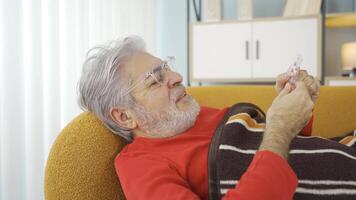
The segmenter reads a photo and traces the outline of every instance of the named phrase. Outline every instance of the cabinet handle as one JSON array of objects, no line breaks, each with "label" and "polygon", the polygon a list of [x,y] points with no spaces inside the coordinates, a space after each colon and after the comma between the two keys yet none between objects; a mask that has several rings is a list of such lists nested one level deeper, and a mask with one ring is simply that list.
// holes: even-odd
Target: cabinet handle
[{"label": "cabinet handle", "polygon": [[260,55],[259,54],[260,42],[258,39],[256,42],[256,60],[259,60]]},{"label": "cabinet handle", "polygon": [[249,60],[249,42],[247,39],[245,42],[245,50],[246,60]]}]

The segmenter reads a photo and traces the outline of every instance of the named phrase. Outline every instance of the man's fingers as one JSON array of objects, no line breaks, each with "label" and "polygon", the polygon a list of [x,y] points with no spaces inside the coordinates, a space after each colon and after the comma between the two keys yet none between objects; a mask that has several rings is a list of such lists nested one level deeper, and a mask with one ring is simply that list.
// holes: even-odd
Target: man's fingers
[{"label": "man's fingers", "polygon": [[297,80],[299,81],[303,81],[308,75],[307,71],[305,70],[299,70]]},{"label": "man's fingers", "polygon": [[298,81],[295,83],[296,89],[303,90],[307,90],[307,86],[306,85],[303,81]]},{"label": "man's fingers", "polygon": [[313,102],[316,102],[317,99],[319,94],[317,93],[318,94],[313,94],[311,97]]},{"label": "man's fingers", "polygon": [[303,81],[297,81],[295,84],[295,91],[297,91],[301,92],[306,93],[310,96],[308,87],[306,85]]},{"label": "man's fingers", "polygon": [[289,94],[292,90],[293,89],[290,83],[287,83],[284,87],[279,94],[279,97],[285,96],[285,95]]},{"label": "man's fingers", "polygon": [[[298,92],[298,96],[300,96],[303,100],[301,101],[306,101],[311,103],[313,104],[313,98],[311,94],[310,94],[308,90],[309,90],[305,83],[302,81],[297,81],[296,84],[296,89],[294,91]],[[314,105],[311,105],[312,108]]]},{"label": "man's fingers", "polygon": [[308,75],[304,77],[302,81],[304,81],[304,82],[307,86],[311,86],[309,85],[313,84],[314,80],[314,77],[312,75]]},{"label": "man's fingers", "polygon": [[303,81],[307,87],[311,95],[317,94],[319,91],[320,85],[320,81],[316,78],[310,75],[308,75]]},{"label": "man's fingers", "polygon": [[290,73],[286,72],[284,73],[283,73],[277,76],[276,81],[275,90],[276,88],[277,92],[279,92],[283,89],[290,78]]},{"label": "man's fingers", "polygon": [[277,77],[277,81],[278,79],[280,84],[281,82],[284,86],[285,84],[289,79],[290,77],[290,73],[286,72],[281,74]]}]

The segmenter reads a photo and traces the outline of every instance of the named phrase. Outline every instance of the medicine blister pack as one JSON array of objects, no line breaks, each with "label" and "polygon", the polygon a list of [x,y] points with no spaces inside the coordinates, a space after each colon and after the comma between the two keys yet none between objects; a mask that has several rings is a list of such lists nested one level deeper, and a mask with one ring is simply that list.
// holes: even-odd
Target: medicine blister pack
[{"label": "medicine blister pack", "polygon": [[295,85],[295,84],[297,80],[300,68],[300,66],[302,62],[302,57],[299,55],[298,54],[296,61],[289,67],[288,72],[289,73],[291,77],[290,76],[289,82],[290,84]]}]

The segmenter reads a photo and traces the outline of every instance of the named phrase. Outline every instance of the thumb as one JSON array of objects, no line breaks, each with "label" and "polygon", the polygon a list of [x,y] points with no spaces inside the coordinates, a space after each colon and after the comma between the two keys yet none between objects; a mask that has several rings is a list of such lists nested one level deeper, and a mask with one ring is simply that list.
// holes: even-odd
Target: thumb
[{"label": "thumb", "polygon": [[278,76],[276,80],[276,83],[275,88],[277,92],[279,92],[283,89],[290,78],[290,73],[288,72],[284,72],[286,73],[283,73],[279,75]]},{"label": "thumb", "polygon": [[292,91],[292,87],[290,83],[287,83],[283,89],[279,94],[280,98],[282,96],[284,96],[288,94]]}]

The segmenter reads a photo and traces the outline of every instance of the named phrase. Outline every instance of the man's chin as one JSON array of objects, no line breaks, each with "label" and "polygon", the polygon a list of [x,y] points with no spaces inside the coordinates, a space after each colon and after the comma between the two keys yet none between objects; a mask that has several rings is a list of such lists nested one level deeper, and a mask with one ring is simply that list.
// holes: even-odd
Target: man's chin
[{"label": "man's chin", "polygon": [[194,126],[196,119],[193,121],[189,123],[191,124],[186,124],[185,126],[175,127],[175,129],[170,131],[166,130],[165,131],[159,130],[161,131],[154,130],[146,132],[147,133],[146,137],[155,138],[172,138],[180,135],[184,133]]},{"label": "man's chin", "polygon": [[181,134],[185,132],[194,125],[198,115],[200,111],[200,107],[193,97],[187,95],[181,99],[177,102],[176,107],[171,107],[167,111],[159,112],[148,112],[144,110],[137,110],[139,121],[138,123],[141,128],[147,135],[143,137],[160,138],[172,137]]}]

